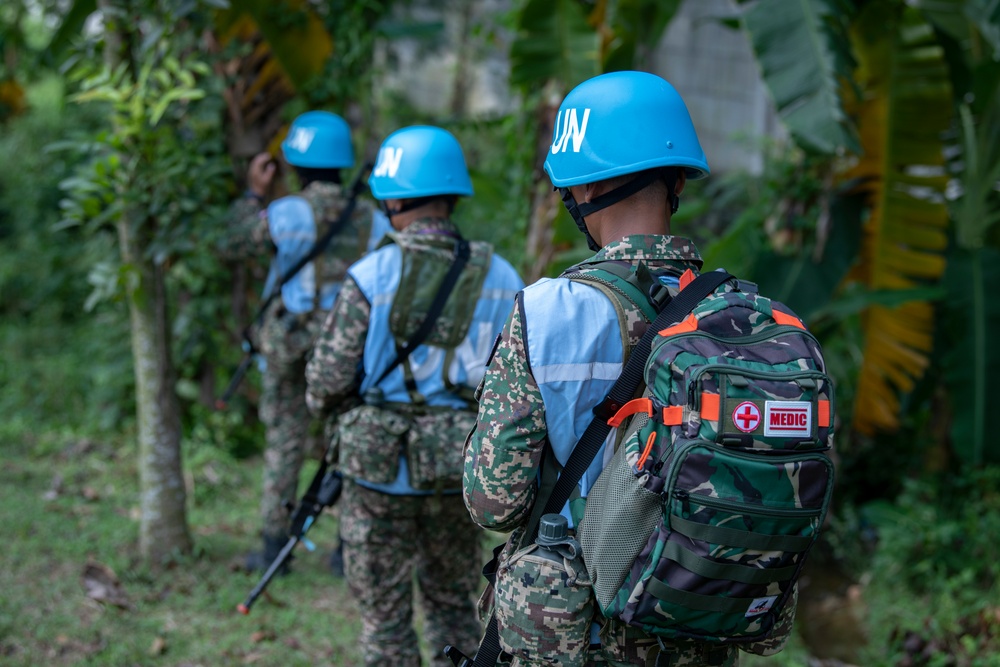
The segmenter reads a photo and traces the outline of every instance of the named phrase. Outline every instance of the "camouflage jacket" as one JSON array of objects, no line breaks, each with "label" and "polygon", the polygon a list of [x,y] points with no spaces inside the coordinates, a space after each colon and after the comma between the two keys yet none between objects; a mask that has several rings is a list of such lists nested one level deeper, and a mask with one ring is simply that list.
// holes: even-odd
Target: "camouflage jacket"
[{"label": "camouflage jacket", "polygon": [[[504,328],[479,389],[479,411],[476,426],[467,441],[463,488],[465,502],[474,520],[485,528],[500,531],[516,530],[528,522],[538,488],[539,471],[548,442],[546,406],[529,361],[523,308],[515,307]],[[670,268],[675,273],[690,269],[696,272],[702,267],[702,259],[691,240],[674,236],[646,236],[636,235],[608,244],[588,262],[614,261],[635,266],[641,261],[653,274]],[[591,658],[610,664],[646,664],[659,650],[660,643],[653,637],[615,622],[605,622],[601,631],[602,650]],[[735,646],[718,648],[702,644],[676,644],[664,642],[677,665],[716,665],[730,667],[739,661]],[[794,604],[790,604],[788,617],[781,620],[774,638],[741,648],[756,653],[770,654],[780,649],[786,641],[794,613]],[[638,342],[649,324],[638,308],[626,310],[626,326],[630,346]],[[567,342],[574,328],[600,326],[596,323],[566,323]],[[618,328],[618,322],[604,322],[603,326]],[[504,551],[509,554],[514,546],[508,543]]]}]

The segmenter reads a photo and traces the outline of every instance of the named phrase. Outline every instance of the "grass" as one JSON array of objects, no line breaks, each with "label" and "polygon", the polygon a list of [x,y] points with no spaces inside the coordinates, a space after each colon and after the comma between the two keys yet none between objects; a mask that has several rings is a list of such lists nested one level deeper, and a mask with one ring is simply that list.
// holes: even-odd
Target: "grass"
[{"label": "grass", "polygon": [[[0,662],[9,667],[63,666],[184,667],[227,665],[291,666],[361,664],[356,641],[361,623],[345,582],[330,576],[325,560],[335,542],[336,524],[334,516],[326,516],[309,535],[317,544],[317,552],[298,552],[292,576],[275,580],[247,617],[235,611],[257,579],[237,570],[243,553],[255,544],[260,466],[259,459],[238,460],[204,445],[186,454],[190,525],[196,541],[195,555],[176,558],[163,570],[153,570],[138,557],[138,500],[134,449],[127,435],[99,442],[65,431],[15,436],[10,426],[0,433],[0,518],[5,542],[0,557]],[[87,596],[82,575],[88,563],[103,564],[116,574],[127,599],[125,608],[99,602]],[[744,657],[743,666],[778,666],[805,665],[805,653],[796,639],[790,648],[773,658]]]},{"label": "grass", "polygon": [[[135,462],[129,446],[119,442],[95,442],[57,434],[15,443],[6,438],[0,445],[4,462],[0,475],[0,520],[6,540],[0,556],[0,663],[11,666],[64,665],[164,666],[360,664],[356,640],[361,623],[345,583],[332,577],[324,565],[336,535],[335,520],[323,521],[310,535],[318,545],[317,553],[304,552],[295,559],[295,575],[275,580],[247,617],[234,611],[257,579],[236,570],[243,553],[255,544],[260,462],[227,460],[222,456],[200,464],[189,476],[189,488],[193,484],[189,521],[196,540],[195,555],[176,559],[164,571],[154,571],[142,563],[136,551],[138,532]],[[127,608],[102,604],[86,596],[81,576],[87,563],[101,563],[116,573],[127,598]]]}]

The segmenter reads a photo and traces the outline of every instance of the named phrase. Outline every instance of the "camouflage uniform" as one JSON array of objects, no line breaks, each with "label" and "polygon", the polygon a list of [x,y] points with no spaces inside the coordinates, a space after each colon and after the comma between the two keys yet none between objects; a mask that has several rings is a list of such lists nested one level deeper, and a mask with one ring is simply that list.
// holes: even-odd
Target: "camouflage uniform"
[{"label": "camouflage uniform", "polygon": [[[266,448],[264,454],[263,492],[261,503],[262,529],[265,539],[284,540],[287,536],[289,514],[284,503],[296,500],[299,473],[305,457],[316,445],[310,435],[311,419],[305,401],[305,370],[306,356],[327,313],[318,309],[309,313],[293,314],[285,309],[279,296],[268,309],[258,331],[254,332],[256,346],[264,356],[266,367],[263,374],[259,416],[266,426]],[[247,197],[234,203],[229,212],[229,228],[223,252],[227,258],[242,260],[269,256],[274,248],[270,235],[266,210],[256,198]],[[317,283],[342,281],[349,265],[363,254],[368,241],[372,215],[372,205],[359,199],[352,217],[345,229],[332,240],[325,253],[317,261]],[[326,229],[323,222],[336,220],[346,202],[340,185],[313,181],[298,194],[311,205],[318,226],[317,237]]]},{"label": "camouflage uniform", "polygon": [[[470,520],[457,488],[423,495],[393,495],[368,488],[349,479],[340,502],[346,578],[362,612],[362,632],[359,641],[366,665],[420,666],[419,644],[412,626],[412,582],[415,574],[426,619],[423,635],[432,652],[434,665],[451,665],[440,653],[447,642],[469,652],[477,645],[482,629],[476,618],[474,598],[479,582],[480,532]],[[358,404],[357,395],[372,307],[350,275],[320,333],[306,371],[308,405],[315,415],[340,415]],[[341,419],[340,441],[397,437],[439,438],[441,442],[461,445],[476,419],[473,410],[430,410],[393,402],[390,407],[374,409],[347,426]],[[449,221],[424,219],[412,222],[400,236],[441,232],[458,233]],[[391,359],[396,351],[387,348],[385,355]]]},{"label": "camouflage uniform", "polygon": [[[499,531],[514,530],[512,541],[522,532],[515,530],[527,523],[535,500],[539,471],[547,441],[545,404],[529,363],[522,310],[515,308],[505,326],[480,388],[478,421],[467,443],[464,479],[464,498],[474,520],[483,527]],[[609,244],[596,254],[594,261],[612,260],[631,266],[641,262],[653,272],[667,268],[699,270],[703,261],[690,240],[674,236],[631,236]],[[658,640],[636,628],[597,616],[596,621],[601,623],[601,649],[589,651],[588,664],[632,665],[653,665],[661,649]],[[663,641],[663,645],[670,653],[670,663],[661,659],[659,664],[731,667],[739,663],[736,647]],[[750,652],[767,655],[779,651],[788,640],[795,609],[793,597],[770,639],[740,647]],[[631,346],[638,342],[648,325],[638,308],[626,313],[626,327]],[[602,326],[618,328],[619,322],[566,323],[566,344],[571,344],[573,326]],[[561,645],[557,636],[549,648],[552,652],[568,652],[570,647]],[[571,503],[573,517],[582,517],[582,502],[574,499]],[[516,547],[508,543],[499,562]]]}]

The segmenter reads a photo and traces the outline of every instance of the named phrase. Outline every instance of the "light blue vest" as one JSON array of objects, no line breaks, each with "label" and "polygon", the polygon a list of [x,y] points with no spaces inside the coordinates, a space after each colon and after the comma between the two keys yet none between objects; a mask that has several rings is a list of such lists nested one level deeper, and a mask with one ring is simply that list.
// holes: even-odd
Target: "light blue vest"
[{"label": "light blue vest", "polygon": [[[270,294],[280,276],[284,275],[314,247],[317,239],[317,228],[313,211],[307,200],[299,196],[288,196],[271,202],[267,211],[270,236],[277,249],[276,257],[272,263],[264,290],[265,298]],[[298,314],[312,311],[317,293],[315,266],[311,261],[281,287],[281,297],[286,310]],[[319,310],[330,310],[341,288],[341,281],[331,281],[319,286],[318,304]],[[391,228],[385,215],[377,211],[373,216],[372,230],[368,246],[369,251],[374,249],[381,238]]]},{"label": "light blue vest", "polygon": [[[477,387],[485,372],[486,363],[496,337],[500,333],[513,306],[515,295],[523,286],[523,282],[510,264],[499,255],[493,254],[468,334],[455,351],[454,359],[447,370],[449,381],[455,386]],[[389,326],[391,308],[400,280],[403,256],[398,245],[390,244],[368,255],[352,265],[348,272],[370,304],[371,310],[363,358],[364,377],[359,391],[363,395],[395,358],[395,340]],[[464,409],[468,407],[466,402],[446,389],[443,377],[446,349],[422,344],[413,351],[406,362],[410,364],[418,392],[426,399],[428,405]],[[410,403],[410,395],[405,386],[403,369],[400,364],[379,385],[387,402]],[[381,485],[359,480],[358,484],[381,492],[397,495],[425,495],[433,493],[414,490],[408,483],[406,459],[401,457],[398,478],[391,484]]]},{"label": "light blue vest", "polygon": [[[543,397],[547,435],[557,460],[563,467],[594,416],[592,410],[608,393],[622,371],[624,353],[618,319],[613,303],[596,288],[564,278],[540,280],[524,290],[525,341],[531,371]],[[597,478],[614,454],[613,445],[617,432],[613,429],[578,483],[581,497],[586,498]],[[671,274],[658,277],[662,285],[676,289],[679,280]],[[573,524],[567,503],[560,512]]]},{"label": "light blue vest", "polygon": [[[594,417],[592,410],[606,395],[621,372],[624,353],[617,313],[611,301],[596,288],[563,278],[540,280],[524,290],[525,337],[531,371],[543,397],[547,435],[557,460],[564,466],[575,446]],[[578,484],[582,498],[586,496],[613,453],[614,431],[612,431]],[[561,512],[573,526],[567,502]]]}]

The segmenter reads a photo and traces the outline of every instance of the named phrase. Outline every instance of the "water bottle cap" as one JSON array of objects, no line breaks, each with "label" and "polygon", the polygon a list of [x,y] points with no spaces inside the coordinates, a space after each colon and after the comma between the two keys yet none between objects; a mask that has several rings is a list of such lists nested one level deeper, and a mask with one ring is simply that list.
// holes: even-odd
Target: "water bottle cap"
[{"label": "water bottle cap", "polygon": [[539,523],[538,536],[536,542],[542,546],[547,546],[563,542],[568,537],[568,523],[566,518],[560,514],[550,513],[542,516]]}]

